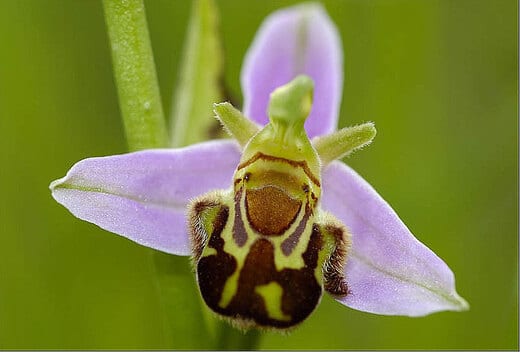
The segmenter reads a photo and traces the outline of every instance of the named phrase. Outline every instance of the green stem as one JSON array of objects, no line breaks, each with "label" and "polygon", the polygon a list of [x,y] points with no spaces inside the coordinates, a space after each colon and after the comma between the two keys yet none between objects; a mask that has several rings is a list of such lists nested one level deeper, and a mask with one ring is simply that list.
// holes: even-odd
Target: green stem
[{"label": "green stem", "polygon": [[[130,150],[136,150],[161,147],[167,147],[168,141],[164,116],[157,79],[146,19],[144,5],[142,0],[103,0],[103,5],[111,49],[115,81],[117,88],[120,108],[124,124],[128,146]],[[171,280],[177,276],[171,273],[165,268],[175,268],[171,262],[177,258],[158,253],[151,257],[155,265],[154,275],[159,289],[159,295],[166,312],[164,316],[170,318],[172,309],[166,302],[171,289],[185,287],[180,285],[165,284],[165,281]],[[177,341],[170,328],[170,319],[165,324],[165,333],[169,340],[169,344],[185,348],[189,341]],[[183,278],[187,275],[179,275]]]},{"label": "green stem", "polygon": [[218,342],[216,348],[220,350],[255,350],[258,348],[262,334],[259,330],[250,330],[245,333],[233,328],[227,324],[221,326]]},{"label": "green stem", "polygon": [[[129,150],[136,150],[169,146],[168,139],[146,19],[143,0],[103,0],[103,4],[112,53],[114,73]],[[177,348],[192,348],[207,349],[213,344],[226,349],[255,349],[259,343],[260,333],[253,330],[245,334],[222,322],[216,322],[218,329],[217,336],[211,336],[210,326],[204,328],[199,325],[204,318],[197,299],[185,294],[195,291],[193,278],[189,266],[181,262],[185,258],[177,258],[159,253],[154,256],[156,270],[155,274],[169,323],[172,334],[170,344]],[[199,75],[193,74],[194,79],[200,80],[195,87],[204,87],[207,82],[218,76],[208,74]],[[183,307],[191,312],[189,319],[174,319],[177,307]],[[212,1],[200,1],[199,5],[204,6],[205,14],[216,14]],[[203,105],[207,103],[208,119],[211,115],[212,105],[217,98],[208,93],[208,99],[203,99]],[[177,124],[177,136],[185,134],[188,124]],[[197,60],[192,68],[196,72],[207,66]],[[188,106],[194,106],[197,95],[192,95],[186,98]],[[210,31],[204,31],[203,39],[214,34]],[[207,46],[211,47],[220,38],[210,40]],[[206,16],[206,22],[215,22],[215,18]],[[217,65],[213,70],[218,73],[221,67]],[[203,139],[200,134],[194,141]],[[191,113],[190,118],[201,113]]]},{"label": "green stem", "polygon": [[120,107],[124,123],[127,140],[130,150],[164,147],[168,145],[168,140],[163,110],[161,101],[145,13],[143,0],[103,0],[105,19],[109,36],[115,77],[118,93]]}]

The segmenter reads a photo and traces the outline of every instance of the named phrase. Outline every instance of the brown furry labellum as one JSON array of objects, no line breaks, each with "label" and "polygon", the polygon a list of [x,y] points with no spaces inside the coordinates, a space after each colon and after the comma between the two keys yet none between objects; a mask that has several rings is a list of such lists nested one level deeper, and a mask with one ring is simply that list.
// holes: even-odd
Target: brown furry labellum
[{"label": "brown furry labellum", "polygon": [[289,329],[296,326],[309,316],[319,303],[324,289],[335,296],[343,296],[349,293],[343,272],[349,241],[347,229],[333,217],[317,208],[319,189],[318,176],[308,174],[309,167],[303,161],[296,166],[276,157],[261,158],[256,155],[251,160],[240,164],[236,172],[232,190],[211,192],[192,202],[189,212],[190,222],[189,226],[194,265],[201,294],[206,304],[216,313],[240,328]]}]

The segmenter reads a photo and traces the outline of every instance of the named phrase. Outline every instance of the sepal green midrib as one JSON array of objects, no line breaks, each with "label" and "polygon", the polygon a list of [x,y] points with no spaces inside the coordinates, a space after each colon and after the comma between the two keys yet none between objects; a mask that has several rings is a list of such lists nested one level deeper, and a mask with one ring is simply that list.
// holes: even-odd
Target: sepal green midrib
[{"label": "sepal green midrib", "polygon": [[151,204],[155,206],[173,209],[182,213],[186,207],[186,203],[178,202],[168,202],[148,201],[144,199],[126,194],[122,193],[118,193],[99,187],[95,187],[83,186],[75,184],[65,183],[58,183],[62,180],[53,181],[49,187],[53,193],[61,189],[70,190],[74,190],[82,192],[104,194],[112,196],[124,198],[130,200],[141,203]]}]

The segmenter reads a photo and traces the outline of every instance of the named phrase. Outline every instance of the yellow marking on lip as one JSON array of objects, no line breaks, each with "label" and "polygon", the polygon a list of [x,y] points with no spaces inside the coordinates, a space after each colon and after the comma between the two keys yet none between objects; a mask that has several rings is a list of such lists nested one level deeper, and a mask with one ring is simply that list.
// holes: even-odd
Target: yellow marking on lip
[{"label": "yellow marking on lip", "polygon": [[217,250],[209,246],[206,246],[203,253],[203,257],[205,257],[213,255],[217,255]]},{"label": "yellow marking on lip", "polygon": [[219,302],[219,306],[222,308],[226,308],[229,304],[237,292],[238,286],[238,282],[239,274],[241,270],[237,268],[237,269],[227,280],[221,295],[221,298]]},{"label": "yellow marking on lip", "polygon": [[259,294],[262,298],[264,302],[267,313],[270,318],[281,321],[290,321],[292,316],[284,314],[281,308],[282,304],[282,299],[283,289],[277,282],[273,281],[265,285],[260,285],[255,287],[255,292]]}]

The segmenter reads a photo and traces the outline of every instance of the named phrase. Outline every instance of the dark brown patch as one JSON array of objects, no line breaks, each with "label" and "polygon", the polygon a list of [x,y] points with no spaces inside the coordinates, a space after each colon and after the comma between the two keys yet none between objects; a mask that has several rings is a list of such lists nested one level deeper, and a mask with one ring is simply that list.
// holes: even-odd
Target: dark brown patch
[{"label": "dark brown patch", "polygon": [[[288,328],[298,324],[308,317],[318,304],[322,293],[322,288],[315,276],[315,270],[318,264],[318,255],[323,245],[323,239],[319,227],[314,226],[307,248],[303,254],[304,267],[300,269],[287,269],[277,270],[274,263],[274,246],[266,239],[258,239],[252,246],[246,258],[238,279],[237,291],[227,307],[223,308],[218,305],[227,280],[237,270],[237,263],[235,258],[224,251],[224,242],[221,235],[229,216],[229,209],[223,206],[213,222],[213,231],[208,242],[208,246],[216,250],[216,254],[200,258],[197,265],[197,278],[201,294],[206,304],[215,312],[234,319],[253,321],[260,326],[267,326],[281,328]],[[283,290],[281,302],[281,309],[284,315],[291,317],[286,322],[269,317],[262,297],[256,291],[257,286],[266,285],[273,281],[278,283]]]},{"label": "dark brown patch", "polygon": [[350,292],[347,283],[343,274],[339,274],[334,271],[330,271],[326,270],[324,273],[324,278],[325,282],[324,287],[327,292],[332,295],[336,296],[340,296],[342,297],[348,295]]},{"label": "dark brown patch", "polygon": [[311,210],[307,204],[305,211],[305,213],[301,221],[298,225],[294,232],[287,238],[282,242],[281,247],[283,254],[289,256],[296,246],[306,226],[308,221],[311,214]]},{"label": "dark brown patch", "polygon": [[260,152],[258,152],[254,155],[248,160],[238,165],[237,170],[239,170],[251,164],[260,159],[264,160],[273,161],[283,162],[288,164],[294,167],[298,167],[302,168],[311,181],[318,186],[320,186],[320,182],[318,178],[313,174],[305,160],[300,161],[296,161],[284,158],[267,155]]},{"label": "dark brown patch", "polygon": [[[221,204],[212,199],[203,199],[194,203],[189,210],[189,228],[190,240],[193,258],[196,262],[202,254],[203,249],[209,235],[206,230],[202,225],[204,213],[212,208],[221,207]],[[228,213],[221,210],[214,219],[213,228],[214,232],[217,225],[219,227],[220,221],[224,221],[224,225],[227,219]],[[220,219],[225,215],[225,219]],[[227,211],[227,207],[224,207]]]},{"label": "dark brown patch", "polygon": [[209,239],[208,246],[216,250],[217,254],[200,258],[197,265],[197,274],[198,284],[203,298],[208,306],[212,308],[218,306],[224,286],[228,278],[236,270],[237,264],[234,257],[223,251],[224,241],[221,237],[222,231],[227,221],[229,215],[229,211],[228,207],[223,207],[215,219],[214,230]]},{"label": "dark brown patch", "polygon": [[277,270],[274,266],[274,249],[271,243],[265,239],[259,239],[253,245],[250,250],[240,274],[237,292],[228,306],[223,310],[224,314],[234,316],[239,316],[243,318],[254,320],[263,325],[271,325],[263,299],[255,290],[256,286],[267,284],[273,280]]},{"label": "dark brown patch", "polygon": [[[209,306],[218,313],[235,318],[251,320],[262,326],[271,326],[281,328],[287,328],[295,325],[307,318],[317,305],[322,293],[322,288],[318,283],[314,274],[318,259],[318,253],[323,244],[320,234],[316,227],[313,231],[306,251],[303,255],[305,266],[301,269],[285,269],[277,271],[274,262],[274,246],[266,239],[258,239],[252,246],[240,274],[237,292],[227,307]],[[290,320],[282,321],[270,318],[267,312],[263,299],[254,289],[258,286],[268,284],[273,281],[277,282],[283,289],[281,309],[284,314],[290,316]]]},{"label": "dark brown patch", "polygon": [[235,214],[234,218],[233,233],[233,238],[236,244],[240,247],[244,246],[247,241],[248,236],[242,219],[241,213],[240,206],[242,195],[242,189],[241,189],[235,193],[234,202]]},{"label": "dark brown patch", "polygon": [[266,186],[258,189],[251,189],[246,191],[246,208],[248,220],[253,228],[260,233],[264,235],[281,235],[290,227],[299,213],[301,206],[301,202],[290,197],[282,190],[276,187],[270,186]]},{"label": "dark brown patch", "polygon": [[284,269],[281,273],[283,283],[284,293],[282,300],[282,306],[285,312],[292,312],[291,316],[294,321],[299,322],[303,321],[312,312],[319,302],[321,296],[322,290],[315,277],[315,272],[318,262],[318,256],[319,252],[322,248],[323,244],[322,236],[317,227],[313,227],[313,231],[306,250],[302,255],[305,265],[301,270],[288,269]]},{"label": "dark brown patch", "polygon": [[343,271],[346,259],[348,245],[345,239],[346,236],[344,228],[331,224],[326,224],[324,227],[324,231],[333,236],[335,243],[335,248],[330,257],[325,264],[324,273],[324,287],[326,291],[335,296],[345,296],[350,293],[345,277],[344,271]]}]

